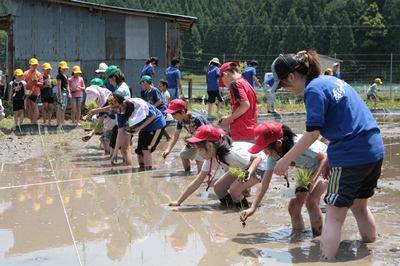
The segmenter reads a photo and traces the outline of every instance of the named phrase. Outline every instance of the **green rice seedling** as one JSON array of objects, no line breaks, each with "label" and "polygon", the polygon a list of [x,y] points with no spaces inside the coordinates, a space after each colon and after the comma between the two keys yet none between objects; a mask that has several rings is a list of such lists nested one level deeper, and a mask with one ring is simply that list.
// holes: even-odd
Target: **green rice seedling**
[{"label": "green rice seedling", "polygon": [[94,101],[90,101],[86,106],[88,110],[90,110],[98,108],[98,106],[96,102]]},{"label": "green rice seedling", "polygon": [[311,179],[312,171],[310,170],[303,169],[299,169],[298,175],[296,181],[296,192],[305,192],[309,191],[311,184]]},{"label": "green rice seedling", "polygon": [[244,180],[246,177],[246,172],[239,168],[236,168],[230,167],[229,170],[231,174],[235,177],[240,180]]}]

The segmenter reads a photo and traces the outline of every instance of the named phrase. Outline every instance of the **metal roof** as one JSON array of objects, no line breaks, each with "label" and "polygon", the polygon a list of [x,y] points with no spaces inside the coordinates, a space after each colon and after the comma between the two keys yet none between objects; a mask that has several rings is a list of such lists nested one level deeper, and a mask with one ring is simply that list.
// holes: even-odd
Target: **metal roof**
[{"label": "metal roof", "polygon": [[197,19],[197,17],[186,16],[166,13],[141,10],[125,8],[115,7],[114,6],[102,5],[94,3],[90,3],[82,1],[74,0],[43,0],[52,3],[57,3],[74,6],[105,11],[125,14],[139,16],[156,18],[167,19],[173,22],[176,22],[180,24],[180,33],[191,33],[192,28]]}]

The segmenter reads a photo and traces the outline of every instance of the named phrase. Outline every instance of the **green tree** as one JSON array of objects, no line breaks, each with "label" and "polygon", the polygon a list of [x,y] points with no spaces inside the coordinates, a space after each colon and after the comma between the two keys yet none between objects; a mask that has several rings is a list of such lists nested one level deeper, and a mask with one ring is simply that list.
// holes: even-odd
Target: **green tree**
[{"label": "green tree", "polygon": [[336,53],[341,54],[351,54],[354,52],[355,44],[354,36],[352,28],[348,26],[351,24],[348,14],[344,11],[342,14],[341,18],[341,22],[339,30],[338,39],[338,44],[339,44],[336,48]]},{"label": "green tree", "polygon": [[387,34],[384,39],[383,44],[383,48],[386,53],[392,52],[393,53],[400,53],[400,45],[399,47],[400,39],[400,28],[397,26],[399,21],[400,15],[400,9],[398,8],[400,5],[400,0],[387,0],[383,9],[383,14],[385,15],[385,19],[387,26]]},{"label": "green tree", "polygon": [[379,41],[387,34],[387,30],[384,23],[382,14],[379,12],[378,5],[374,2],[367,8],[363,14],[360,19],[360,25],[365,27],[358,29],[363,35],[364,39],[363,37],[360,41],[359,46],[365,53],[375,53],[380,50]]}]

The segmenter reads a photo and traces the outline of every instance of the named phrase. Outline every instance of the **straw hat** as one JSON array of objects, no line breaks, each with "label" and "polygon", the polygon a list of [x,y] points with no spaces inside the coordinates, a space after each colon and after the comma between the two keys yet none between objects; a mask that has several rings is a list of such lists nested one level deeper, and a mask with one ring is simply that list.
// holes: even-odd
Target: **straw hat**
[{"label": "straw hat", "polygon": [[219,59],[215,57],[216,58],[214,58],[209,62],[209,66],[211,63],[214,63],[220,66],[221,64],[219,61]]}]

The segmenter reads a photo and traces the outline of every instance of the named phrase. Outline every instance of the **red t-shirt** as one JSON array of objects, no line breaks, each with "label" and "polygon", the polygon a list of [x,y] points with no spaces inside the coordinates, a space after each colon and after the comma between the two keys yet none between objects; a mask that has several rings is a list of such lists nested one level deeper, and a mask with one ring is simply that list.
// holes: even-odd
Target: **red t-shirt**
[{"label": "red t-shirt", "polygon": [[256,126],[254,118],[257,107],[257,97],[255,91],[249,83],[243,78],[239,78],[230,84],[230,94],[232,110],[233,114],[239,106],[241,101],[249,101],[250,105],[249,109],[246,112],[236,119],[230,124],[230,128],[231,136],[232,140],[248,140],[256,138],[254,134]]},{"label": "red t-shirt", "polygon": [[32,71],[28,70],[24,72],[25,81],[27,85],[26,84],[26,89],[32,91],[32,95],[36,96],[40,95],[41,90],[39,86],[35,83],[32,80],[32,76],[35,75],[38,77],[38,82],[44,83],[43,82],[43,75],[37,70],[34,72],[30,72]]}]

